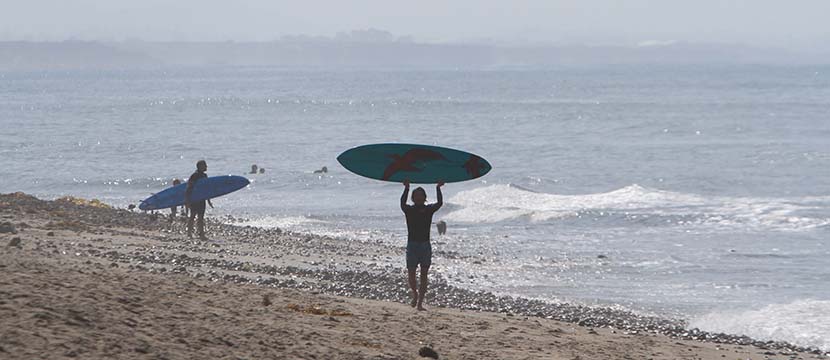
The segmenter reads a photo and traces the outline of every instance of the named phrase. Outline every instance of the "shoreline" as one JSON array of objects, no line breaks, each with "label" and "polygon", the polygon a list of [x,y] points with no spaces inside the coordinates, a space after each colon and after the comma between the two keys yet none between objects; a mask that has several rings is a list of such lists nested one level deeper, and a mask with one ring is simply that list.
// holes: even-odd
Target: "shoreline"
[{"label": "shoreline", "polygon": [[[401,267],[392,265],[402,250],[389,245],[285,232],[281,230],[237,226],[210,220],[207,226],[214,241],[206,242],[187,240],[180,221],[168,222],[166,216],[131,212],[89,202],[63,200],[45,201],[20,193],[0,195],[0,222],[8,222],[16,226],[17,234],[0,234],[0,247],[18,237],[21,246],[10,246],[2,258],[4,269],[43,268],[46,264],[93,272],[126,274],[187,292],[185,284],[194,282],[232,289],[256,289],[255,293],[271,291],[278,299],[283,291],[311,302],[337,298],[355,306],[348,310],[356,314],[380,307],[394,307],[393,316],[420,316],[406,305],[409,296]],[[548,302],[467,290],[452,286],[439,276],[432,276],[427,300],[428,318],[434,315],[460,317],[462,323],[471,317],[482,316],[571,328],[575,337],[622,338],[655,341],[663,348],[687,351],[689,343],[700,347],[698,358],[709,358],[709,349],[725,356],[724,351],[746,351],[741,357],[762,358],[823,358],[824,351],[773,341],[757,341],[744,336],[714,334],[686,328],[683,321],[643,316],[615,309]],[[484,344],[466,347],[461,343],[457,355],[464,354],[463,350],[488,349]],[[525,357],[546,356],[542,353],[534,354],[529,346]],[[661,357],[652,353],[648,357],[669,359],[678,357]],[[441,354],[442,346],[436,343],[434,348]],[[9,350],[8,344],[0,343],[1,349]],[[0,335],[6,334],[10,329],[0,329]],[[448,322],[446,330],[451,331],[453,326]],[[396,357],[414,352],[410,349]],[[625,345],[615,350],[626,351]]]}]

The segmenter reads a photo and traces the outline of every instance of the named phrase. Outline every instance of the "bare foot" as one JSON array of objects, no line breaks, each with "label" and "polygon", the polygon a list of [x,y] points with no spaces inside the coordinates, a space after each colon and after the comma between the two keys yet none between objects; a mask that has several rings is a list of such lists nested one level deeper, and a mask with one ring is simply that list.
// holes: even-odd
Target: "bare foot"
[{"label": "bare foot", "polygon": [[417,308],[418,311],[426,311],[428,310],[421,305],[418,305]]},{"label": "bare foot", "polygon": [[411,303],[411,307],[415,308],[417,304],[418,296],[416,291],[413,295]]}]

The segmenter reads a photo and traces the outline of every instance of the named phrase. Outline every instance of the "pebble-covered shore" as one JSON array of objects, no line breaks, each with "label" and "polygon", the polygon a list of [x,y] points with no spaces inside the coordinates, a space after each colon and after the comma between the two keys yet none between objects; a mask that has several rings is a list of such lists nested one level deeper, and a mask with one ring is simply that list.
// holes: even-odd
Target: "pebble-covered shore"
[{"label": "pebble-covered shore", "polygon": [[[166,213],[147,214],[71,200],[44,201],[21,193],[0,195],[0,230],[10,235],[10,246],[21,246],[19,237],[14,245],[14,233],[25,232],[34,225],[17,220],[20,214],[27,214],[43,220],[41,227],[50,231],[76,232],[78,241],[67,243],[49,242],[44,238],[27,245],[57,256],[87,257],[92,261],[103,262],[111,267],[124,267],[156,273],[186,274],[195,278],[282,288],[299,289],[326,294],[407,303],[409,298],[403,270],[398,264],[404,248],[386,244],[292,233],[279,230],[234,225],[232,219],[210,220],[208,225],[211,241],[190,240],[185,235],[182,219],[170,220]],[[755,340],[745,336],[706,332],[687,328],[683,319],[667,319],[641,315],[622,310],[565,303],[554,303],[469,290],[450,285],[437,273],[431,280],[427,304],[434,306],[503,313],[509,316],[546,318],[594,328],[609,328],[625,334],[651,333],[664,335],[678,339],[751,346],[779,355],[806,353],[825,356],[830,349],[815,349],[796,346],[785,342]],[[116,234],[140,235],[148,241],[144,243],[117,244],[106,241],[107,237]]]}]

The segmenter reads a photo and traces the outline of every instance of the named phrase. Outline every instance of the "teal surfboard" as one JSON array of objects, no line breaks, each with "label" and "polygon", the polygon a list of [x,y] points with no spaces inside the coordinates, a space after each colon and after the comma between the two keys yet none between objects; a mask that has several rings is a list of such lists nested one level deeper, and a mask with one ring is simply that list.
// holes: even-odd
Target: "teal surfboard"
[{"label": "teal surfboard", "polygon": [[428,145],[387,143],[364,145],[347,150],[338,156],[337,160],[344,167],[355,174],[374,179],[393,182],[402,182],[407,179],[413,183],[430,184],[442,181],[447,183],[464,181],[478,178],[488,173],[491,169],[491,165],[483,158],[475,154],[448,148]]},{"label": "teal surfboard", "polygon": [[[249,180],[241,176],[231,175],[224,175],[204,178],[197,181],[191,193],[191,201],[200,201],[215,198],[236,191],[245,187],[250,184]],[[144,210],[151,210],[164,209],[184,205],[185,201],[185,193],[187,185],[186,182],[155,194],[144,200],[139,205],[139,209]]]}]

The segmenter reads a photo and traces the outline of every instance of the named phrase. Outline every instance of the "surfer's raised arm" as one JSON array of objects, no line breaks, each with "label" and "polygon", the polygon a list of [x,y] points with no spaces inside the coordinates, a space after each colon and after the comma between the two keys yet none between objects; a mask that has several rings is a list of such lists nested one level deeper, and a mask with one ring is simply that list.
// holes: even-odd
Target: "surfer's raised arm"
[{"label": "surfer's raised arm", "polygon": [[444,182],[439,182],[436,186],[436,195],[437,201],[434,205],[436,212],[443,204],[443,198],[442,194],[441,187],[444,186]]},{"label": "surfer's raised arm", "polygon": [[410,184],[408,179],[403,182],[404,188],[404,190],[402,194],[400,202],[400,206],[402,211],[406,211],[408,194],[409,194],[409,188]]}]

